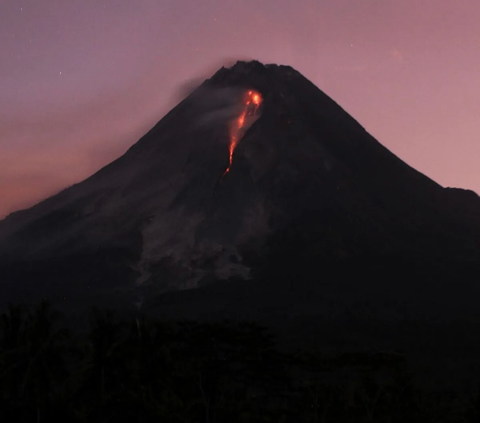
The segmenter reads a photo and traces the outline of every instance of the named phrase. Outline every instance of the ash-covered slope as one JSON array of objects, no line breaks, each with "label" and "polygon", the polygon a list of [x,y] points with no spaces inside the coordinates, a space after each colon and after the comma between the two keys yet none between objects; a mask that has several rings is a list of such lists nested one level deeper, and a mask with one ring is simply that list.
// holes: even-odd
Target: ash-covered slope
[{"label": "ash-covered slope", "polygon": [[[261,262],[266,241],[294,227],[294,238],[316,237],[315,247],[318,255],[340,257],[371,255],[432,256],[478,259],[480,243],[480,199],[470,191],[445,189],[407,165],[382,146],[336,103],[291,67],[239,62],[230,69],[221,69],[175,108],[121,157],[88,179],[29,209],[14,213],[0,223],[0,251],[5,295],[55,295],[61,298],[128,292],[126,298],[131,301],[134,286],[145,295],[202,285],[213,279],[248,278],[251,267]],[[245,99],[249,91],[260,94],[261,99],[254,111],[246,109]],[[235,149],[231,150],[232,138],[237,136]],[[230,150],[234,158],[229,169]]]}]

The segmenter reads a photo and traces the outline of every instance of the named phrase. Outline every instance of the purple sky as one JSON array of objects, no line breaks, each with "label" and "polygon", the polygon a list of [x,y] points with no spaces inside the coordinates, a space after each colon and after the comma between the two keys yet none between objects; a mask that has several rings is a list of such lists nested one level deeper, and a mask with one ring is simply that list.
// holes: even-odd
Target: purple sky
[{"label": "purple sky", "polygon": [[411,165],[443,185],[470,188],[480,193],[480,2],[473,0],[166,0],[1,0],[0,10],[0,217],[16,209],[29,206],[64,187],[83,179],[121,154],[178,102],[180,88],[189,81],[209,77],[222,65],[236,59],[255,59],[293,66],[341,105],[384,145]]}]

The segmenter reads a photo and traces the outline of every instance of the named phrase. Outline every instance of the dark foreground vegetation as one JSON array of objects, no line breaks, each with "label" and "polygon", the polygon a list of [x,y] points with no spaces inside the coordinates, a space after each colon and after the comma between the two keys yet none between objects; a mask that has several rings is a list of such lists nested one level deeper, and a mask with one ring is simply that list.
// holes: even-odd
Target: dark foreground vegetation
[{"label": "dark foreground vegetation", "polygon": [[436,422],[480,422],[480,397],[478,392],[426,389],[419,385],[406,357],[394,352],[356,352],[338,355],[326,355],[318,351],[298,351],[290,354],[279,350],[265,329],[253,323],[214,322],[163,322],[140,317],[122,321],[109,311],[91,310],[89,332],[74,334],[62,325],[61,316],[45,301],[32,311],[13,305],[1,317],[0,346],[0,422],[7,422],[219,422]]}]

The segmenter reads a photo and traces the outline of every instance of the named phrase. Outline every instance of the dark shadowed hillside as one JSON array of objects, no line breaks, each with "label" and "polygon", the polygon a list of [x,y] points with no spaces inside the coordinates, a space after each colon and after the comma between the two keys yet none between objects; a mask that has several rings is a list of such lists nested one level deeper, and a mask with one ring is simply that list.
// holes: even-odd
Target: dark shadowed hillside
[{"label": "dark shadowed hillside", "polygon": [[336,103],[291,67],[240,61],[230,69],[222,68],[177,106],[121,157],[85,180],[27,210],[15,212],[0,223],[1,306],[10,301],[33,303],[48,297],[64,309],[82,316],[84,308],[94,304],[171,318],[220,319],[227,317],[262,321],[281,333],[286,344],[320,344],[327,348],[378,348],[405,349],[430,362],[431,351],[443,352],[438,365],[473,366],[480,347],[477,341],[480,262],[480,198],[470,191],[442,187],[396,157],[372,137]]},{"label": "dark shadowed hillside", "polygon": [[[332,256],[347,259],[388,256],[415,260],[478,259],[480,238],[480,199],[472,192],[443,188],[397,158],[373,138],[337,104],[291,67],[239,62],[230,69],[222,68],[175,108],[121,157],[88,179],[29,209],[14,213],[0,223],[0,246],[4,297],[30,298],[49,296],[59,299],[89,302],[98,297],[131,303],[162,292],[201,286],[215,280],[248,279],[264,259],[267,240],[290,245],[297,243],[309,244],[308,254],[324,258]],[[231,170],[222,178],[228,163],[231,123],[241,114],[243,93],[252,89],[261,96],[261,105],[245,124],[233,155]]]}]

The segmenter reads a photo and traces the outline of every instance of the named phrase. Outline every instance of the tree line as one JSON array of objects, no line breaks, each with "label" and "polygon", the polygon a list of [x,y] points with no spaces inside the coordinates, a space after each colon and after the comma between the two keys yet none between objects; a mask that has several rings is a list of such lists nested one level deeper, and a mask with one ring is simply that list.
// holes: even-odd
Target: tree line
[{"label": "tree line", "polygon": [[429,391],[419,385],[406,357],[396,352],[359,352],[328,354],[312,350],[281,352],[273,338],[265,328],[253,322],[224,322],[163,321],[141,316],[121,320],[112,310],[91,309],[89,330],[85,333],[71,331],[47,300],[31,310],[14,304],[1,316],[0,333],[0,422],[142,422],[197,423],[304,422],[318,423],[335,422],[480,422],[480,396],[477,392]]}]

